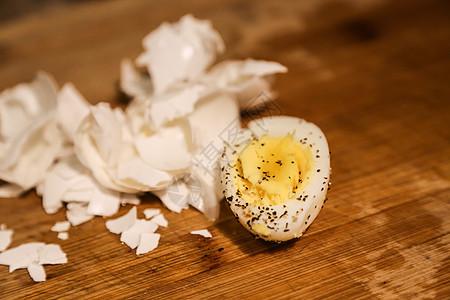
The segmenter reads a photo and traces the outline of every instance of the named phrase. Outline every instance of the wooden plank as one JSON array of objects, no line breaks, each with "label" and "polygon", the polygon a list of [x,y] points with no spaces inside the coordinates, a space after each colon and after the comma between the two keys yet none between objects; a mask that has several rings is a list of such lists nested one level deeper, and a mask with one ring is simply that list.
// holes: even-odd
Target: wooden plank
[{"label": "wooden plank", "polygon": [[[289,73],[278,77],[275,87],[279,93],[278,103],[285,114],[298,116],[317,123],[326,134],[332,151],[333,181],[328,203],[302,239],[280,245],[256,240],[236,222],[224,202],[219,220],[210,223],[198,211],[190,210],[178,214],[170,212],[152,195],[145,196],[138,210],[140,218],[145,208],[162,208],[170,227],[158,229],[161,234],[160,246],[149,254],[138,256],[104,228],[105,219],[98,218],[70,230],[70,239],[61,242],[49,229],[54,223],[64,219],[64,211],[48,216],[41,207],[41,201],[32,190],[20,199],[0,199],[0,222],[15,230],[13,246],[32,241],[54,242],[61,245],[70,260],[66,265],[46,266],[48,281],[34,284],[24,269],[9,274],[6,267],[0,267],[0,299],[37,298],[190,298],[339,299],[343,298],[374,299],[446,299],[450,297],[449,235],[450,231],[450,75],[448,4],[443,1],[409,1],[407,5],[393,1],[299,1],[198,1],[195,6],[187,2],[143,1],[84,1],[46,7],[0,23],[0,90],[31,79],[38,69],[48,70],[61,83],[72,81],[92,104],[103,100],[119,106],[120,96],[117,90],[120,60],[125,57],[135,58],[141,50],[140,41],[144,35],[164,21],[174,21],[188,11],[199,17],[211,19],[224,38],[228,48],[223,59],[252,57],[277,60],[289,67]],[[211,240],[189,235],[190,230],[208,228],[214,236]]]}]

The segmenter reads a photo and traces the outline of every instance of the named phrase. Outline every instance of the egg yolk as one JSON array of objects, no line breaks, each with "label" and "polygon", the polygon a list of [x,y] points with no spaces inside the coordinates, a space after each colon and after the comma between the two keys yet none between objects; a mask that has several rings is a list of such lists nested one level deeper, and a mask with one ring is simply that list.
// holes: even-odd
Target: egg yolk
[{"label": "egg yolk", "polygon": [[257,140],[251,142],[236,159],[235,166],[236,176],[234,176],[238,188],[238,192],[243,200],[249,203],[262,206],[267,206],[281,204],[295,197],[302,189],[306,184],[313,162],[311,150],[293,139],[292,134],[285,137],[274,137],[264,136]]}]

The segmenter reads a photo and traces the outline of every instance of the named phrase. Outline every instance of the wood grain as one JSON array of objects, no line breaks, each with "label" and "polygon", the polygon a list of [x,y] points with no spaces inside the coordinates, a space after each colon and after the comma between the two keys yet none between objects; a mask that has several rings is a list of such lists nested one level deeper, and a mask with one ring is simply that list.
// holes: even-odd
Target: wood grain
[{"label": "wood grain", "polygon": [[[219,220],[212,224],[194,209],[172,214],[154,197],[148,194],[138,208],[140,218],[144,208],[155,207],[162,208],[170,227],[160,229],[161,245],[150,254],[138,256],[105,229],[105,219],[98,218],[70,230],[70,240],[60,241],[49,229],[55,222],[65,219],[63,210],[51,216],[44,213],[40,200],[33,191],[18,199],[0,199],[0,222],[15,230],[13,246],[32,241],[54,242],[61,245],[70,260],[66,265],[46,266],[48,281],[34,284],[24,269],[8,274],[7,267],[0,267],[0,298],[110,298],[304,299],[450,299],[450,86],[450,27],[448,19],[449,4],[445,1],[336,1],[247,1],[203,0],[194,2],[156,1],[86,1],[50,6],[0,23],[0,90],[31,79],[38,70],[45,70],[53,74],[60,84],[71,81],[91,103],[106,101],[118,105],[120,98],[117,88],[120,60],[125,57],[135,58],[141,51],[140,41],[144,35],[164,21],[174,21],[189,11],[199,18],[209,18],[223,36],[228,48],[222,59],[251,57],[277,60],[289,67],[289,73],[278,77],[276,88],[279,93],[278,103],[285,114],[301,117],[318,124],[326,134],[332,151],[333,183],[326,205],[305,235],[299,240],[279,245],[256,240],[236,222],[224,204]],[[212,240],[190,235],[189,231],[207,227],[213,235]]]}]

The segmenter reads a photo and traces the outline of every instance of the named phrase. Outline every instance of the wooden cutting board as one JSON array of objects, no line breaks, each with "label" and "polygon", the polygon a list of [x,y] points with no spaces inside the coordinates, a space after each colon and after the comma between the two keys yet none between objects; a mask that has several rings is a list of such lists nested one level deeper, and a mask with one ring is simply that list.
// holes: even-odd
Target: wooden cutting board
[{"label": "wooden cutting board", "polygon": [[[139,218],[146,207],[162,208],[170,224],[161,230],[160,247],[145,255],[138,256],[105,229],[105,219],[99,217],[82,225],[70,229],[70,238],[65,241],[58,240],[55,233],[48,231],[54,222],[64,220],[64,211],[49,216],[42,210],[40,198],[32,190],[20,199],[0,199],[0,222],[15,230],[13,247],[32,240],[60,244],[70,260],[66,265],[46,266],[48,281],[34,284],[24,269],[9,274],[6,266],[0,266],[0,298],[125,298],[326,299],[366,298],[371,299],[450,299],[449,235],[450,227],[450,45],[449,6],[447,1],[332,1],[247,1],[203,0],[194,2],[156,1],[101,1],[59,2],[0,23],[0,90],[32,79],[39,69],[52,73],[59,83],[72,82],[91,103],[106,101],[118,105],[122,99],[117,88],[120,60],[125,57],[134,58],[142,51],[141,39],[163,21],[175,21],[188,11],[199,18],[210,18],[226,42],[228,52],[220,59],[249,57],[279,61],[289,68],[289,74],[278,76],[275,87],[279,94],[278,103],[284,114],[302,117],[319,125],[327,136],[332,153],[333,183],[328,202],[302,239],[279,245],[256,240],[235,221],[224,204],[219,218],[214,224],[192,209],[178,214],[166,210],[154,196],[146,196],[138,209]],[[211,239],[190,235],[190,230],[206,228],[214,235]],[[129,207],[122,207],[119,214],[125,213]]]}]

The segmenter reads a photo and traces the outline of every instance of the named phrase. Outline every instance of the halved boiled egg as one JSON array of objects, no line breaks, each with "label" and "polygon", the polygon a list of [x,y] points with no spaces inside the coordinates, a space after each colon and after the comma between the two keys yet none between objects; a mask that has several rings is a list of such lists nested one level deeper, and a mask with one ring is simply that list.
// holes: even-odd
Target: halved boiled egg
[{"label": "halved boiled egg", "polygon": [[230,142],[226,146],[221,159],[222,179],[226,201],[241,224],[257,237],[270,241],[285,241],[300,237],[314,220],[319,212],[325,199],[328,187],[330,175],[330,156],[327,141],[322,131],[315,125],[299,118],[283,116],[274,116],[251,121],[247,129],[243,129],[236,137],[234,143]]}]

